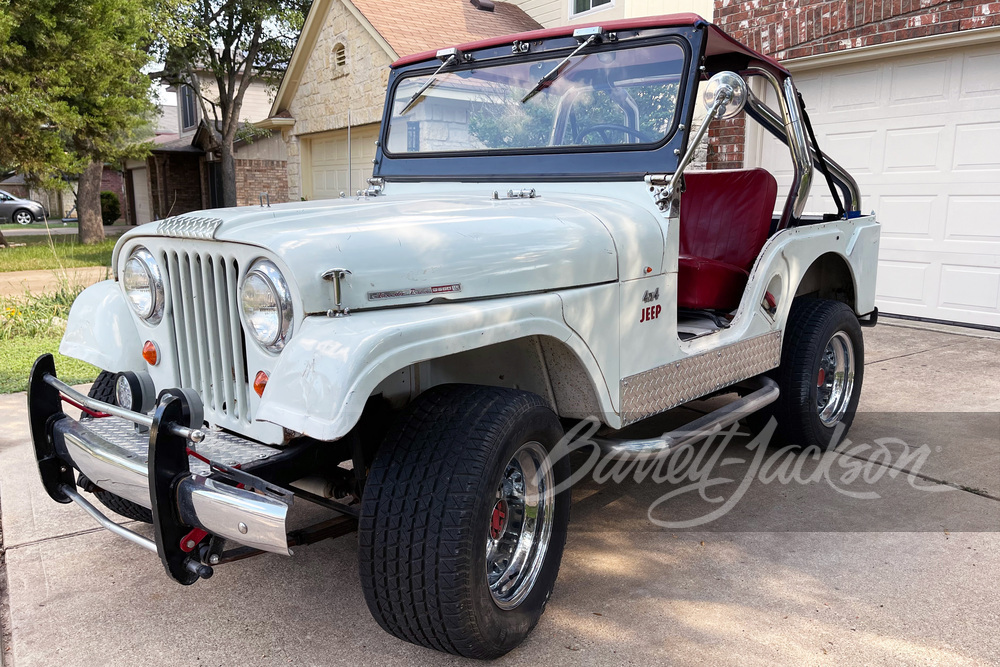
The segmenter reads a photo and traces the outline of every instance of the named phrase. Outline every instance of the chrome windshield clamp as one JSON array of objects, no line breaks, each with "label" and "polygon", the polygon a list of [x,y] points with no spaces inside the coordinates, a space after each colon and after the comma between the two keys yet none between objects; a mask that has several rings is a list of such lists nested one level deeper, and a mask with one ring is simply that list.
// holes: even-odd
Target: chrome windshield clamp
[{"label": "chrome windshield clamp", "polygon": [[371,197],[375,197],[381,194],[383,191],[385,183],[383,178],[379,177],[373,177],[366,180],[369,186],[369,187],[363,190],[358,190],[358,196]]},{"label": "chrome windshield clamp", "polygon": [[492,194],[492,200],[509,199],[532,199],[537,197],[536,190],[533,188],[523,188],[518,190],[510,189],[509,188],[505,196],[501,197],[499,191],[494,190]]},{"label": "chrome windshield clamp", "polygon": [[350,314],[350,309],[342,307],[342,286],[341,282],[346,276],[351,275],[352,271],[342,268],[335,268],[327,271],[322,274],[322,279],[334,281],[334,295],[335,305],[334,309],[327,311],[327,316],[332,317],[342,317]]}]

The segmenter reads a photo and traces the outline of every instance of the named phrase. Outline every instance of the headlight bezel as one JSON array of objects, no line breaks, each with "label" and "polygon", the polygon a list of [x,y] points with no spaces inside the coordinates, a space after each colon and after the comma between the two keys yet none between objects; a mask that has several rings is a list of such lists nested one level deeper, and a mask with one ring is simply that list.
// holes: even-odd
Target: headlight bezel
[{"label": "headlight bezel", "polygon": [[[287,281],[275,263],[268,258],[258,258],[252,262],[240,281],[239,290],[239,314],[245,330],[260,348],[272,354],[279,354],[292,335],[294,327],[294,311],[292,295]],[[244,288],[248,280],[253,277],[261,278],[275,297],[279,318],[276,336],[269,340],[262,340],[256,336],[256,329],[249,321],[244,302]]]},{"label": "headlight bezel", "polygon": [[[141,321],[153,326],[158,325],[162,320],[165,309],[165,287],[161,270],[152,253],[145,246],[138,245],[132,249],[122,267],[122,272],[120,280],[122,284],[122,290],[131,307]],[[149,283],[152,302],[148,311],[141,311],[136,304],[125,284],[125,273],[129,265],[134,260],[138,261],[146,275]]]}]

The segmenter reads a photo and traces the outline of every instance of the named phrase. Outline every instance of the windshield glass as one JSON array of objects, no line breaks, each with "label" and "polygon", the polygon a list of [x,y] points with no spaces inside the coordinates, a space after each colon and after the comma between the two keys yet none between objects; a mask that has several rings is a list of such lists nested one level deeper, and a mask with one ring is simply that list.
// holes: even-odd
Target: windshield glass
[{"label": "windshield glass", "polygon": [[[545,60],[501,64],[408,77],[395,88],[387,138],[386,152],[400,154],[542,149],[548,147],[591,147],[658,143],[672,132],[681,75],[684,67],[684,51],[677,43],[663,44],[626,49],[580,52],[533,96],[521,101],[566,56],[554,56]],[[416,100],[412,97],[426,85]]]}]

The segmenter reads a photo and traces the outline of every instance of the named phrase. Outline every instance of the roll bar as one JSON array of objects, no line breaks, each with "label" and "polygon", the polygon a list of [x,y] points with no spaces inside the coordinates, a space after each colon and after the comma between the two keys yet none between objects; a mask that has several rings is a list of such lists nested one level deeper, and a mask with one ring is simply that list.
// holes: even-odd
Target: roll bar
[{"label": "roll bar", "polygon": [[782,229],[788,226],[792,219],[802,216],[811,185],[814,165],[824,158],[830,174],[843,192],[848,214],[859,211],[861,202],[860,192],[856,182],[844,168],[824,155],[821,159],[817,146],[811,146],[807,136],[798,95],[791,77],[783,77],[783,82],[772,72],[759,66],[746,69],[747,74],[762,76],[773,88],[781,110],[780,116],[751,92],[748,96],[747,113],[778,139],[789,146],[794,168],[792,187],[777,228]]}]

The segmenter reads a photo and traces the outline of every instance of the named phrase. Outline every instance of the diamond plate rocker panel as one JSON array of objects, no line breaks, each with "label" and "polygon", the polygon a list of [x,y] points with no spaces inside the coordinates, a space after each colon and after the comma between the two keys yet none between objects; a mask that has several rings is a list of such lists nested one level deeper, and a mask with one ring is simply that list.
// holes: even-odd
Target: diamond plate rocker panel
[{"label": "diamond plate rocker panel", "polygon": [[781,352],[781,331],[774,331],[633,375],[622,380],[620,385],[623,425],[628,425],[695,399],[732,384],[761,374],[779,365]]}]

